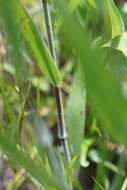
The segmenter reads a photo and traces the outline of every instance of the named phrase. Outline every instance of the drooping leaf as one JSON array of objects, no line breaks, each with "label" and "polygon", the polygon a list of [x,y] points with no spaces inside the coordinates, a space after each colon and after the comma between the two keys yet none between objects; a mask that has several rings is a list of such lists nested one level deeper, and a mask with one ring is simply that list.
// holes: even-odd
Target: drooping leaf
[{"label": "drooping leaf", "polygon": [[86,138],[86,136],[82,144],[81,155],[80,163],[82,165],[80,166],[87,167],[89,166],[89,161],[87,159],[88,155],[88,151],[94,140],[95,139],[90,138]]},{"label": "drooping leaf", "polygon": [[[47,78],[48,79],[49,79],[52,84],[56,86],[60,85],[61,82],[59,73],[57,68],[53,62],[53,60],[47,48],[38,33],[37,29],[32,20],[20,3],[19,1],[15,0],[1,0],[0,3],[0,8],[4,16],[9,18],[8,11],[12,13],[14,20],[15,18],[15,26],[13,26],[12,31],[13,32],[15,32],[15,27],[16,25],[19,29],[20,35],[20,40],[24,39],[25,42],[30,52],[41,70]],[[9,20],[9,26],[8,30],[10,30],[12,26]]]}]

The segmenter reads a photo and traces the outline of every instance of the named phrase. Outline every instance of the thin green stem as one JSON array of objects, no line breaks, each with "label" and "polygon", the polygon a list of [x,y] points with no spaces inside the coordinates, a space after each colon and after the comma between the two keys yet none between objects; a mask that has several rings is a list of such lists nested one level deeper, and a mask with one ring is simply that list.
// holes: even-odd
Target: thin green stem
[{"label": "thin green stem", "polygon": [[[62,95],[60,87],[55,87],[54,89],[54,93],[56,100],[58,115],[58,138],[60,139],[62,147],[63,147],[64,155],[66,163],[69,163],[70,159],[70,153],[67,138],[67,134],[65,124],[64,113],[63,106]],[[54,45],[53,34],[51,22],[49,10],[47,1],[46,0],[42,0],[43,7],[44,13],[45,23],[46,27],[47,39],[49,49],[52,56],[56,65],[58,65],[57,62],[55,50]]]}]

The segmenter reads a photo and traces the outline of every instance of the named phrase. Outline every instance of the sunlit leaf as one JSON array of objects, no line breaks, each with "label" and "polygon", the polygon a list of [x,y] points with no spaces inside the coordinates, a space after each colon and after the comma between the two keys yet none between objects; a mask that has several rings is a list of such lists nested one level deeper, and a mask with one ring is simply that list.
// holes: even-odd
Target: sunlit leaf
[{"label": "sunlit leaf", "polygon": [[75,9],[82,3],[83,3],[83,0],[70,0],[70,9],[74,10]]},{"label": "sunlit leaf", "polygon": [[114,38],[102,46],[103,47],[110,47],[115,49],[118,50],[124,54],[124,56],[126,56],[127,58],[127,32],[122,33],[121,35]]},{"label": "sunlit leaf", "polygon": [[86,2],[91,8],[95,8],[96,6],[96,1],[94,0],[86,0]]}]

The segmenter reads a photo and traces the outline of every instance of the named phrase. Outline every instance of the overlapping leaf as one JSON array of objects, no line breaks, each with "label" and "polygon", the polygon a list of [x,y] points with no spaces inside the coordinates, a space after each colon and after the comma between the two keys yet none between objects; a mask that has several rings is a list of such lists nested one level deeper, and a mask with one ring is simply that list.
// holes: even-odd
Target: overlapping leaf
[{"label": "overlapping leaf", "polygon": [[[4,19],[6,16],[6,20],[8,19],[9,26],[8,30],[10,30],[10,28],[15,35],[15,27],[17,27],[19,28],[20,36],[20,40],[24,39],[25,42],[30,52],[38,65],[45,76],[49,79],[52,84],[56,86],[60,85],[61,81],[60,80],[60,76],[58,71],[54,63],[53,62],[51,55],[49,53],[47,48],[39,35],[39,34],[36,27],[27,13],[18,0],[1,0],[0,3],[0,7],[1,11],[4,16]],[[12,27],[13,23],[9,23],[9,16],[11,16],[12,14],[14,19],[15,17],[15,26]],[[6,21],[5,25],[7,23]]]},{"label": "overlapping leaf", "polygon": [[109,40],[114,37],[119,35],[125,31],[124,23],[122,19],[122,17],[119,12],[114,3],[113,0],[97,0],[97,5],[100,11],[100,13],[103,17],[103,19],[105,27],[104,31],[106,40]]},{"label": "overlapping leaf", "polygon": [[127,32],[125,32],[120,35],[114,38],[104,45],[101,47],[110,47],[115,49],[118,50],[123,53],[123,55],[127,57]]},{"label": "overlapping leaf", "polygon": [[[127,126],[127,119],[126,114],[127,102],[124,97],[119,81],[116,79],[114,75],[107,71],[104,67],[104,63],[100,56],[99,52],[95,50],[91,50],[91,49],[87,35],[87,32],[84,31],[81,26],[76,15],[77,14],[70,15],[66,8],[65,4],[62,0],[63,3],[61,4],[57,2],[59,10],[61,10],[60,6],[65,7],[64,12],[63,22],[66,35],[66,39],[70,42],[71,47],[75,48],[79,57],[80,54],[81,62],[81,67],[83,75],[84,83],[86,82],[87,92],[92,104],[92,108],[94,109],[95,115],[99,118],[101,122],[101,126],[105,128],[112,136],[116,140],[120,143],[127,145],[126,137],[127,129],[126,124]],[[73,34],[72,31],[76,31]]]}]

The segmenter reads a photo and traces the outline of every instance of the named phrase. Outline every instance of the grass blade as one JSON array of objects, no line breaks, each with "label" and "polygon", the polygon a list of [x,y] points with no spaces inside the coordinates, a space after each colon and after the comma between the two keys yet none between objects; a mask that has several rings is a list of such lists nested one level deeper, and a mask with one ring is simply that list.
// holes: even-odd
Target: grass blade
[{"label": "grass blade", "polygon": [[[18,0],[9,0],[11,1],[5,0],[1,0],[0,3],[1,10],[3,15],[8,18],[9,17],[8,12],[12,14],[14,19],[15,19],[15,25],[19,28],[20,36],[21,40],[23,36],[23,38],[28,48],[28,49],[36,61],[41,70],[49,81],[55,86],[59,86],[61,82],[60,76],[57,67],[53,64],[53,60],[47,48],[44,43],[41,39],[37,30],[32,20],[27,13]],[[10,23],[8,19],[9,26],[11,26],[7,29],[10,30],[12,25],[10,25],[14,23]],[[15,29],[16,28],[13,28],[13,33]]]},{"label": "grass blade", "polygon": [[70,96],[68,103],[67,109],[66,112],[66,125],[68,129],[69,133],[70,143],[72,145],[73,151],[73,155],[79,155],[81,150],[81,144],[83,139],[84,127],[85,116],[85,112],[86,96],[84,86],[81,79],[81,73],[79,69],[78,68],[78,72],[77,70],[74,77],[74,80]]}]

